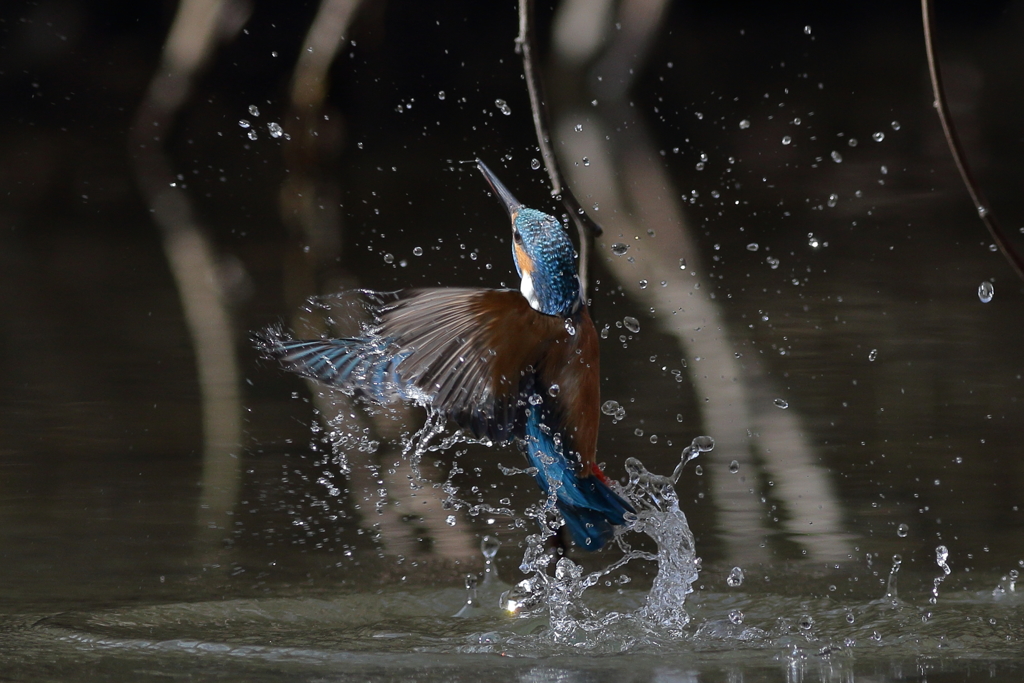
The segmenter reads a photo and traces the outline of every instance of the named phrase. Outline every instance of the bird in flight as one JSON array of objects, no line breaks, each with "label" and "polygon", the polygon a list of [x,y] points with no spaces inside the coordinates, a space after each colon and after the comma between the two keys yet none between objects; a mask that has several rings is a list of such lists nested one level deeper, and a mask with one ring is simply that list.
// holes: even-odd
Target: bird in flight
[{"label": "bird in flight", "polygon": [[425,405],[476,438],[497,444],[514,442],[524,454],[541,491],[553,500],[577,546],[594,551],[615,535],[613,527],[625,524],[624,514],[635,510],[612,489],[596,462],[600,399],[598,335],[586,306],[571,241],[556,217],[522,205],[479,158],[475,162],[511,219],[513,258],[521,280],[519,289],[453,288],[410,289],[391,294],[370,294],[374,319],[357,338],[294,340],[271,328],[256,341],[263,354],[280,362],[286,369],[334,388],[383,404],[399,400]]}]

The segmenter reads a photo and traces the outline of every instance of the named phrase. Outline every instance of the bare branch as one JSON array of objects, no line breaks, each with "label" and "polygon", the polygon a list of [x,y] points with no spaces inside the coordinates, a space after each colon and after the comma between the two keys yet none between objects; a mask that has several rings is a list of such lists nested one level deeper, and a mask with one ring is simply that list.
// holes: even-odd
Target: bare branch
[{"label": "bare branch", "polygon": [[934,51],[934,12],[931,0],[921,0],[926,52],[934,98],[934,105],[938,114],[947,142],[959,172],[976,207],[979,215],[1002,254],[1013,267],[1020,278],[1024,280],[1024,262],[1007,239],[1005,234],[998,224],[967,163],[964,151],[951,118],[943,87],[938,64]]},{"label": "bare branch", "polygon": [[575,196],[565,183],[558,165],[557,159],[551,146],[546,104],[540,78],[534,62],[535,34],[533,19],[533,0],[519,0],[519,34],[516,40],[516,48],[523,60],[525,78],[530,99],[533,122],[544,165],[550,180],[552,196],[560,199],[577,228],[580,244],[580,258],[579,273],[584,293],[588,287],[589,255],[592,250],[594,238],[602,233],[602,229],[584,210]]}]

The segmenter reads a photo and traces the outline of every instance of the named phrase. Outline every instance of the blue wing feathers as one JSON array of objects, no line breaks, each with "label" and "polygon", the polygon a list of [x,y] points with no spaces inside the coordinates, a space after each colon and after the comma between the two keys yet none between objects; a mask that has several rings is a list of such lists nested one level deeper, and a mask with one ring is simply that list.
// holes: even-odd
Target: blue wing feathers
[{"label": "blue wing feathers", "polygon": [[396,369],[404,356],[386,354],[387,340],[371,338],[330,339],[308,340],[291,340],[272,330],[256,341],[265,354],[280,361],[285,368],[296,373],[350,393],[361,393],[380,403],[386,403],[395,398],[409,399],[409,394]]}]

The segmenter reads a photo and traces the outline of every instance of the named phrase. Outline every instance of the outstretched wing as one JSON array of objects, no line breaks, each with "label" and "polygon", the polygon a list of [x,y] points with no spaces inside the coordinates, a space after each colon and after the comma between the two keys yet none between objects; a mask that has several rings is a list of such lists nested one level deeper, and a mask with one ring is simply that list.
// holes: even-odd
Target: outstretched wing
[{"label": "outstretched wing", "polygon": [[512,436],[525,369],[537,364],[548,344],[565,334],[561,320],[534,311],[519,291],[507,290],[451,289],[413,290],[380,310],[377,334],[389,341],[391,352],[402,357],[396,371],[402,382],[414,386],[436,408],[457,424],[493,441],[506,441]]},{"label": "outstretched wing", "polygon": [[507,441],[513,436],[523,380],[533,378],[526,370],[537,366],[546,348],[567,335],[561,319],[535,312],[517,290],[503,290],[440,288],[401,292],[396,295],[375,295],[375,323],[364,336],[350,339],[290,340],[271,330],[258,343],[265,354],[281,361],[288,369],[350,393],[359,393],[383,404],[397,397],[431,405],[448,419],[477,436],[497,442]]}]

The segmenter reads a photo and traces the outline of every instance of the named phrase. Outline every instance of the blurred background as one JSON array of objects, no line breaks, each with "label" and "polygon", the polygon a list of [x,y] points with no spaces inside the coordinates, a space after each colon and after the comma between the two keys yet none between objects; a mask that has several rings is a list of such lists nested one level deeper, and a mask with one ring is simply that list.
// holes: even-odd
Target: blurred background
[{"label": "blurred background", "polygon": [[[481,157],[527,205],[562,215],[539,159],[515,38],[519,27],[514,2],[148,2],[41,0],[0,6],[0,523],[0,608],[14,611],[415,583],[458,586],[485,532],[502,538],[501,576],[513,582],[527,525],[500,514],[445,508],[445,497],[519,510],[540,498],[530,477],[506,477],[497,466],[522,466],[517,452],[461,444],[423,457],[422,477],[449,486],[413,488],[401,441],[422,424],[422,410],[374,412],[313,388],[256,358],[251,333],[279,323],[302,335],[343,334],[357,323],[344,295],[310,308],[308,297],[419,286],[517,286],[503,213],[462,160]],[[566,0],[537,6],[539,62],[549,95],[553,147],[580,202],[605,229],[590,262],[592,312],[602,337],[603,420],[599,456],[610,476],[621,477],[626,456],[668,474],[693,436],[709,433],[719,445],[688,468],[678,488],[705,564],[703,586],[722,586],[729,567],[795,568],[801,577],[829,568],[887,571],[891,554],[933,573],[935,545],[947,545],[953,572],[1004,572],[1024,560],[1022,284],[992,244],[958,176],[934,114],[917,3],[738,3]],[[953,115],[992,210],[1023,249],[1024,8],[1017,3],[939,3],[937,42]],[[989,302],[978,297],[984,281],[995,288]]]}]

